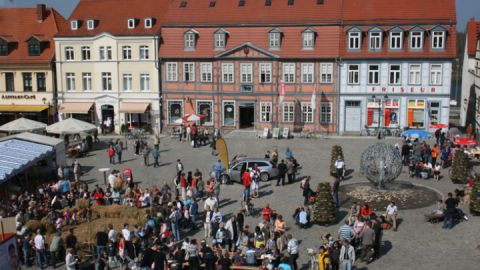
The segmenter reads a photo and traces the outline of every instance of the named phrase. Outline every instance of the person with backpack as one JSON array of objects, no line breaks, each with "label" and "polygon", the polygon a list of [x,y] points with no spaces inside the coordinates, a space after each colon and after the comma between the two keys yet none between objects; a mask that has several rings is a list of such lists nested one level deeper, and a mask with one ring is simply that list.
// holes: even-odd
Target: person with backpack
[{"label": "person with backpack", "polygon": [[115,164],[115,149],[113,145],[110,145],[107,151],[109,159],[110,164],[116,165]]}]

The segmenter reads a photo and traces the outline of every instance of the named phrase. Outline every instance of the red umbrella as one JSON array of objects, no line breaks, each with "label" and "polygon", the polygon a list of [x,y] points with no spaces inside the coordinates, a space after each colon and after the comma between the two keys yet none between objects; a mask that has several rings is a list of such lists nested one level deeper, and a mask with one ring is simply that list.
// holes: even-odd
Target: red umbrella
[{"label": "red umbrella", "polygon": [[478,144],[478,141],[474,139],[470,138],[467,138],[463,137],[464,138],[456,138],[454,142],[456,145],[467,146],[474,146]]},{"label": "red umbrella", "polygon": [[431,128],[439,129],[438,128],[442,129],[443,128],[448,128],[448,125],[446,124],[435,124],[428,126]]},{"label": "red umbrella", "polygon": [[205,118],[205,115],[199,114],[188,114],[184,116],[183,115],[182,119],[187,122],[190,122],[197,121],[201,120]]}]

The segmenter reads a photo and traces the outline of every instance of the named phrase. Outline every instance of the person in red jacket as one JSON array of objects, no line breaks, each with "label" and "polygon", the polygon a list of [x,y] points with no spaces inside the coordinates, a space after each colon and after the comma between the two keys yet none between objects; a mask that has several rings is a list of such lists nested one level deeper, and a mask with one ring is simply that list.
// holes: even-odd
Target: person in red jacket
[{"label": "person in red jacket", "polygon": [[247,170],[245,170],[242,175],[242,182],[244,187],[243,196],[244,201],[246,202],[249,197],[250,199],[250,193],[251,179],[250,172]]},{"label": "person in red jacket", "polygon": [[265,207],[262,210],[262,218],[263,220],[268,222],[270,221],[270,217],[272,212],[272,210],[269,205],[268,202]]},{"label": "person in red jacket", "polygon": [[369,206],[370,205],[366,204],[360,209],[360,214],[364,219],[369,220],[370,217],[373,211]]},{"label": "person in red jacket", "polygon": [[109,149],[107,151],[109,158],[110,164],[115,164],[115,150],[113,146],[114,145],[110,145]]}]

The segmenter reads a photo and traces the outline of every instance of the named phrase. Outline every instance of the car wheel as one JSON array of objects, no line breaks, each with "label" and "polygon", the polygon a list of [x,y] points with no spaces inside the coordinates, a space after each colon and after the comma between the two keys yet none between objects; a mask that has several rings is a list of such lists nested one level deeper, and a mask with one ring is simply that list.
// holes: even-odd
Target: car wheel
[{"label": "car wheel", "polygon": [[262,172],[260,175],[260,180],[265,182],[269,180],[269,174],[265,172]]},{"label": "car wheel", "polygon": [[230,179],[229,175],[225,174],[223,174],[220,176],[220,180],[222,184],[230,184]]}]

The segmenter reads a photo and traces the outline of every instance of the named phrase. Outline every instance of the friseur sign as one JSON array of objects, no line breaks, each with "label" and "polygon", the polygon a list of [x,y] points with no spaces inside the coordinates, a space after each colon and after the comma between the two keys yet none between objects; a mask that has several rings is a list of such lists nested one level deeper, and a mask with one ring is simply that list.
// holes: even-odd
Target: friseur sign
[{"label": "friseur sign", "polygon": [[30,95],[26,94],[16,95],[2,94],[1,97],[1,99],[8,100],[14,100],[31,99],[36,99],[36,96],[34,95]]},{"label": "friseur sign", "polygon": [[379,87],[372,86],[371,88],[371,92],[374,93],[374,92],[381,93],[436,93],[437,88],[433,87],[409,87],[397,86],[393,86],[385,87],[387,86]]}]

